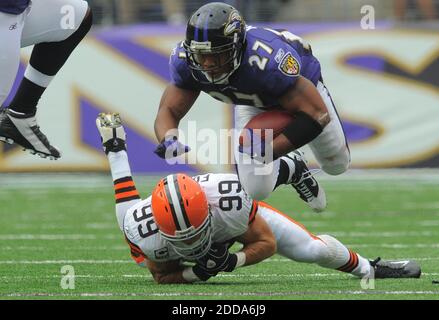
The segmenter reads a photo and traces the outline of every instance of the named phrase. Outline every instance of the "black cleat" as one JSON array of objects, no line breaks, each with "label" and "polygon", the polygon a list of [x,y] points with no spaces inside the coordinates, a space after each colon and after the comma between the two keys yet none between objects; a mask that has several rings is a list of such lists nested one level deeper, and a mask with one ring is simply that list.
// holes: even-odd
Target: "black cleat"
[{"label": "black cleat", "polygon": [[291,184],[299,195],[301,199],[307,203],[315,212],[319,212],[323,211],[326,207],[326,196],[323,188],[319,184],[307,166],[306,161],[304,158],[303,152],[296,150],[284,156],[291,159],[295,164],[295,171],[292,176]]},{"label": "black cleat", "polygon": [[126,151],[126,134],[123,126],[122,125],[121,116],[117,113],[100,113],[96,120],[96,125],[101,136],[101,141],[103,146],[104,152],[108,155],[109,152],[118,152],[124,150]]},{"label": "black cleat", "polygon": [[421,269],[418,263],[414,261],[404,260],[406,261],[384,261],[379,257],[373,261],[370,261],[371,266],[374,268],[374,277],[378,279],[383,278],[419,278],[421,274]]},{"label": "black cleat", "polygon": [[47,158],[51,160],[56,160],[61,157],[61,153],[56,147],[52,146],[45,135],[41,132],[36,120],[35,113],[28,115],[17,113],[9,109],[2,109],[0,112],[0,141],[10,144],[15,144],[19,145],[32,154],[40,156],[42,158]]}]

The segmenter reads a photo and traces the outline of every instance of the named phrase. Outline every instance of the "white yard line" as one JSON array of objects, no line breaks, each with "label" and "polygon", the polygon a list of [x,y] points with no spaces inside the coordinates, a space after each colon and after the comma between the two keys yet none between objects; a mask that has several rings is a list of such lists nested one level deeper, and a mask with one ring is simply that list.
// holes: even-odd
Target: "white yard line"
[{"label": "white yard line", "polygon": [[352,231],[348,232],[340,231],[324,231],[324,234],[328,234],[337,237],[348,237],[365,238],[380,237],[389,238],[412,237],[428,237],[439,236],[439,230],[437,231],[386,231],[384,230],[379,232],[370,232]]},{"label": "white yard line", "polygon": [[[115,240],[122,239],[120,235],[116,234],[97,235],[95,234],[0,234],[0,241],[14,240],[45,240],[49,241],[70,240]],[[418,231],[396,232],[392,231],[372,232],[361,232],[353,231],[349,232],[339,231],[324,231],[323,234],[328,234],[337,237],[367,238],[389,238],[412,237],[430,237],[439,236],[439,230],[437,231]],[[439,245],[438,243],[433,245]]]},{"label": "white yard line", "polygon": [[[425,261],[434,261],[439,260],[439,257],[400,257],[394,258],[384,257],[386,258],[382,260],[406,260]],[[290,262],[296,263],[300,263],[293,260],[285,258],[270,258],[266,259],[261,262],[270,263],[292,263]]]},{"label": "white yard line", "polygon": [[439,243],[425,243],[409,244],[393,243],[395,244],[389,243],[361,243],[357,244],[344,244],[348,247],[361,248],[377,248],[375,247],[384,248],[397,249],[416,248],[439,248]]},{"label": "white yard line", "polygon": [[[123,260],[118,260],[104,259],[100,260],[96,259],[62,259],[60,260],[0,260],[0,264],[6,265],[33,264],[39,265],[44,264],[132,264],[135,262],[129,259]],[[428,261],[432,261],[439,260],[439,257],[415,257],[411,258],[403,257],[399,257],[397,258],[385,258],[385,260],[405,260]],[[285,258],[270,258],[261,262],[268,263],[300,263],[293,260]]]},{"label": "white yard line", "polygon": [[[436,227],[439,226],[439,220],[421,220],[423,221],[418,221],[414,223],[422,227],[428,227],[432,226]],[[439,206],[438,204],[438,208],[439,210]]]},{"label": "white yard line", "polygon": [[3,264],[11,265],[12,264],[68,264],[122,264],[135,263],[131,260],[87,260],[79,259],[77,260],[0,260],[0,265]]},{"label": "white yard line", "polygon": [[370,290],[366,291],[356,290],[326,290],[322,291],[301,291],[267,292],[177,292],[155,293],[118,293],[110,292],[69,293],[20,293],[0,294],[0,297],[81,297],[235,297],[254,296],[258,297],[277,296],[293,296],[316,295],[439,295],[439,291],[428,290],[424,291],[392,291]]},{"label": "white yard line", "polygon": [[[96,189],[107,188],[111,189],[113,187],[111,175],[110,174],[84,173],[73,174],[68,173],[62,174],[49,173],[35,174],[24,174],[0,174],[0,189],[6,190],[13,188],[36,189],[44,189],[42,188],[56,189],[62,187],[81,190],[82,189]],[[147,185],[153,187],[161,177],[149,176],[135,176],[134,179],[136,183],[143,186]]]},{"label": "white yard line", "polygon": [[[39,230],[76,230],[81,229],[81,230],[85,229],[100,230],[117,230],[118,228],[116,222],[101,222],[99,223],[86,223],[79,226],[77,225],[70,225],[63,223],[46,223],[38,227]],[[24,230],[28,229],[35,230],[35,223],[19,223],[13,225],[11,229],[20,230]]]},{"label": "white yard line", "polygon": [[47,240],[51,241],[60,240],[96,240],[98,236],[91,234],[0,234],[0,240],[6,241],[7,240]]},{"label": "white yard line", "polygon": [[[108,251],[106,252],[113,251],[128,251],[130,246],[126,245],[122,245],[120,246],[83,246],[75,247],[69,246],[68,251]],[[0,251],[4,250],[13,251],[46,251],[49,249],[45,246],[0,246]]]},{"label": "white yard line", "polygon": [[[13,188],[27,188],[32,189],[51,188],[55,189],[61,187],[76,188],[80,189],[87,188],[93,188],[112,187],[112,180],[109,173],[101,174],[90,173],[66,174],[43,173],[41,174],[0,174],[0,189],[6,190]],[[439,169],[386,169],[370,170],[352,169],[342,175],[334,177],[324,174],[319,174],[318,179],[322,181],[347,182],[359,182],[363,183],[372,182],[387,182],[391,183],[404,181],[412,184],[418,182],[429,182],[439,184]],[[143,176],[139,175],[134,177],[136,183],[153,187],[160,177],[156,176]]]},{"label": "white yard line", "polygon": [[0,234],[0,240],[6,241],[7,240],[45,240],[49,241],[70,240],[115,240],[122,239],[120,235],[112,234],[105,235],[101,236],[98,236],[94,234]]},{"label": "white yard line", "polygon": [[[362,243],[360,244],[344,244],[350,248],[386,248],[395,249],[418,248],[437,248],[439,244],[402,244],[398,243],[392,244],[381,243],[368,244]],[[108,251],[106,252],[115,251],[128,251],[130,247],[123,245],[118,246],[78,246],[80,247],[69,246],[68,251]],[[45,246],[0,246],[0,251],[46,251],[49,249]],[[435,260],[439,259],[435,257],[427,257],[421,258],[418,257],[414,258],[409,258],[416,260]],[[273,258],[264,261],[264,262],[281,261],[282,259],[277,259]],[[284,259],[286,261],[291,261],[288,259]]]},{"label": "white yard line", "polygon": [[[271,277],[278,278],[323,278],[340,277],[344,277],[349,276],[345,273],[340,272],[336,273],[309,273],[279,274],[260,273],[258,274],[220,274],[215,277],[217,278],[267,278]],[[86,278],[107,279],[133,278],[152,279],[152,275],[148,273],[146,274],[138,273],[140,274],[107,275],[75,275],[75,278]],[[60,279],[64,276],[60,274],[61,275],[49,275],[43,276],[39,275],[31,276],[1,276],[0,279],[7,280],[16,280],[39,279]],[[422,276],[427,277],[439,276],[439,273],[423,273]]]}]

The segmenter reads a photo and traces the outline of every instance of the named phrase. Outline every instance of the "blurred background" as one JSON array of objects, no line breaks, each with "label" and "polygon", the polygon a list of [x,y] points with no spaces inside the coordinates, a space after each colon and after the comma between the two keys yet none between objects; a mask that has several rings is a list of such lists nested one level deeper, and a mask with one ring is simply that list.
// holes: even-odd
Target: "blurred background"
[{"label": "blurred background", "polygon": [[[437,18],[437,10],[439,6],[438,0],[305,0],[232,0],[223,2],[233,5],[243,14],[247,21],[254,22],[331,21],[348,21],[357,19],[359,15],[359,8],[364,5],[371,5],[376,9],[376,19],[396,19],[400,21],[412,21],[433,20]],[[89,2],[93,7],[99,24],[128,24],[135,23],[164,22],[177,25],[186,23],[190,13],[209,1],[195,0],[164,0],[160,1],[148,0],[90,0]]]},{"label": "blurred background", "polygon": [[[226,2],[239,9],[248,23],[257,26],[287,29],[309,42],[322,65],[323,75],[343,122],[352,153],[352,168],[439,168],[439,0],[235,0]],[[186,22],[192,12],[209,1],[191,0],[89,0],[95,16],[95,25],[93,30],[77,49],[41,100],[38,114],[40,124],[53,143],[63,150],[63,158],[56,162],[50,162],[25,154],[17,147],[0,145],[0,172],[102,172],[108,170],[107,160],[101,150],[99,138],[94,122],[97,114],[103,111],[120,112],[127,128],[129,149],[133,171],[148,174],[158,174],[171,171],[230,171],[228,147],[216,134],[222,129],[230,128],[233,121],[233,107],[221,103],[203,94],[181,124],[186,135],[184,139],[192,148],[185,165],[170,166],[151,153],[156,145],[153,124],[161,95],[169,79],[168,60],[173,48],[184,38]],[[12,97],[29,58],[31,47],[22,50],[22,62],[15,85],[10,95]],[[211,149],[208,154],[199,147],[209,142]],[[307,152],[310,162],[315,165],[311,152]]]}]

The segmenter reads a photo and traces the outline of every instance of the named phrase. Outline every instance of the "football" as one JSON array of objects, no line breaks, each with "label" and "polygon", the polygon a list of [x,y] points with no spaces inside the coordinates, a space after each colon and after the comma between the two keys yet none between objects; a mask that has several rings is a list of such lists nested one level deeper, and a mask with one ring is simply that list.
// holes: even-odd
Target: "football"
[{"label": "football", "polygon": [[[295,117],[291,114],[285,111],[279,110],[272,110],[270,111],[263,112],[255,116],[249,121],[245,127],[247,129],[261,129],[261,131],[256,131],[255,134],[260,134],[263,141],[265,138],[265,129],[273,129],[273,139],[277,137],[283,130],[283,129],[293,121]],[[240,140],[241,146],[245,140],[242,134]]]}]

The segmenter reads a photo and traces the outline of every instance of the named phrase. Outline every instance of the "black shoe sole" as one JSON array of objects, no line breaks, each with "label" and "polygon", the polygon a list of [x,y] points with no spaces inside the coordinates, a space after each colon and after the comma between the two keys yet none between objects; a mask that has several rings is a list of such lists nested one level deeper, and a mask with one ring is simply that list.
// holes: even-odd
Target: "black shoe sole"
[{"label": "black shoe sole", "polygon": [[1,142],[12,145],[15,144],[23,148],[23,151],[27,151],[31,154],[33,155],[37,155],[42,158],[50,160],[57,160],[61,157],[56,157],[52,155],[37,151],[36,150],[24,147],[21,145],[15,142],[13,139],[1,136],[0,137],[0,142]]}]

